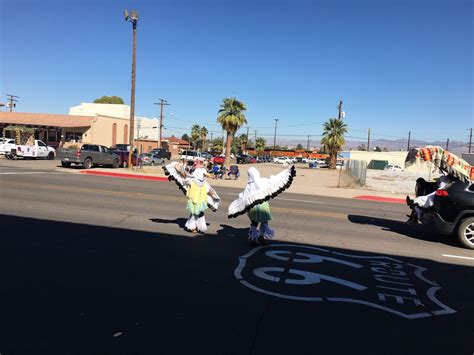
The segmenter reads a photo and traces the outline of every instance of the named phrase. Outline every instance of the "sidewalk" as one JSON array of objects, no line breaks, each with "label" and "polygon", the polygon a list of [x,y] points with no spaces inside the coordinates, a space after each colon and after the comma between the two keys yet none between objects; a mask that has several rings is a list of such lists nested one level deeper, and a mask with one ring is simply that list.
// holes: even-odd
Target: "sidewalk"
[{"label": "sidewalk", "polygon": [[[296,176],[292,185],[287,191],[292,193],[333,197],[352,198],[362,196],[372,196],[395,199],[404,199],[406,195],[402,194],[396,194],[361,188],[338,187],[340,170],[316,169],[310,169],[302,165],[296,165]],[[161,167],[144,167],[138,171],[127,169],[110,169],[96,168],[89,170],[80,170],[79,173],[114,176],[118,177],[122,174],[124,178],[131,178],[135,177],[141,179],[148,177],[152,180],[164,180],[166,177]],[[241,178],[237,180],[216,180],[209,178],[207,180],[209,184],[215,187],[227,187],[243,189],[247,182],[247,171],[249,167],[253,166],[257,167],[263,177],[276,174],[286,167],[274,164],[259,164],[257,165],[240,165]],[[69,169],[60,169],[63,170],[71,170]]]}]

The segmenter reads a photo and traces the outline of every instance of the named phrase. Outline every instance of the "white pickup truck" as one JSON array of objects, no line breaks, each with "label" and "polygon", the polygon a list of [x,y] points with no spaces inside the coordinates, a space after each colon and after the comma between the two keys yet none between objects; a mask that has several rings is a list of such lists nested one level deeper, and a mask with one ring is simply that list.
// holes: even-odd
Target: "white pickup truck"
[{"label": "white pickup truck", "polygon": [[12,149],[10,154],[14,157],[31,158],[33,159],[38,158],[45,158],[50,160],[54,159],[56,154],[54,148],[48,146],[40,140],[34,140],[34,144],[30,145],[17,145]]},{"label": "white pickup truck", "polygon": [[5,155],[10,153],[12,149],[16,149],[15,139],[9,138],[0,138],[0,155]]}]

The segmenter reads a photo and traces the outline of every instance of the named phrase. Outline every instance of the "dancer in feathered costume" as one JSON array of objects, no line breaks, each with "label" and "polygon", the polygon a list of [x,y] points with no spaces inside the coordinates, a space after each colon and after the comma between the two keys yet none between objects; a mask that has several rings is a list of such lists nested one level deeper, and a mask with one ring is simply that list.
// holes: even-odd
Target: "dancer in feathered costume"
[{"label": "dancer in feathered costume", "polygon": [[205,179],[209,175],[205,169],[202,161],[195,161],[194,166],[194,170],[192,174],[187,173],[183,163],[174,162],[163,168],[170,181],[175,181],[179,188],[187,196],[187,210],[191,213],[185,225],[186,230],[193,232],[199,232],[203,233],[207,231],[207,226],[204,215],[205,211],[209,208],[216,212],[220,202],[220,198],[214,189],[209,185]]},{"label": "dancer in feathered costume", "polygon": [[[228,218],[234,218],[240,215],[247,213],[251,223],[249,231],[249,244],[254,245],[258,244],[265,245],[265,239],[273,238],[275,233],[269,226],[268,223],[272,218],[270,207],[268,200],[275,197],[282,192],[291,186],[293,179],[296,174],[295,167],[291,166],[278,174],[267,178],[261,178],[258,170],[253,167],[249,168],[248,173],[248,182],[243,192],[240,193],[238,198],[230,204],[228,211]],[[260,229],[257,228],[260,223]]]}]

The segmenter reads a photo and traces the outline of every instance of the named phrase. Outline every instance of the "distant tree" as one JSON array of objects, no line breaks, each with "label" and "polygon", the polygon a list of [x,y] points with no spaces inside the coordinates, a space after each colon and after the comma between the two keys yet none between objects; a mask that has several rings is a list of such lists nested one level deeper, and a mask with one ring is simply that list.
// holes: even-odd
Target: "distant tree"
[{"label": "distant tree", "polygon": [[188,143],[190,142],[190,138],[187,134],[183,134],[181,138],[183,140],[188,142]]},{"label": "distant tree", "polygon": [[303,146],[300,144],[299,143],[296,147],[296,150],[304,150]]},{"label": "distant tree", "polygon": [[241,134],[238,139],[238,142],[240,146],[241,151],[245,151],[247,149],[248,145],[248,138],[246,134]]},{"label": "distant tree", "polygon": [[258,153],[258,154],[262,154],[263,150],[264,151],[266,144],[266,140],[262,137],[257,137],[255,143],[255,148]]},{"label": "distant tree", "polygon": [[388,152],[388,150],[385,146],[383,149],[383,152]]},{"label": "distant tree", "polygon": [[223,150],[223,139],[222,137],[218,137],[212,141],[212,150],[221,153]]},{"label": "distant tree", "polygon": [[199,125],[195,124],[191,127],[191,135],[194,149],[198,148],[197,147],[198,142],[201,136],[201,128]]},{"label": "distant tree", "polygon": [[227,133],[225,160],[225,165],[228,166],[230,165],[230,155],[232,144],[233,137],[236,131],[242,126],[247,123],[247,121],[244,113],[247,109],[245,103],[240,101],[235,98],[225,98],[220,106],[218,113],[217,121]]},{"label": "distant tree", "polygon": [[207,138],[208,132],[207,128],[204,126],[202,126],[200,130],[201,148],[204,152],[205,148],[206,138]]},{"label": "distant tree", "polygon": [[122,98],[117,96],[101,96],[103,97],[94,100],[93,103],[110,104],[124,104],[124,102]]},{"label": "distant tree", "polygon": [[358,146],[357,149],[359,151],[367,151],[367,148],[365,144],[362,144]]},{"label": "distant tree", "polygon": [[323,132],[321,142],[327,149],[329,151],[330,159],[330,163],[329,168],[336,169],[337,154],[342,148],[345,143],[344,135],[347,131],[347,125],[342,119],[330,118],[323,126]]}]

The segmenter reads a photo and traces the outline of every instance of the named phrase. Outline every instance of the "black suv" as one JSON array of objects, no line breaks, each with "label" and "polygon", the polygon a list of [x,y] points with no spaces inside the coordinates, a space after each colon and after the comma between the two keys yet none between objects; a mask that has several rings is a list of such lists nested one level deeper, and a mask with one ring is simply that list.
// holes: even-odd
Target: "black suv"
[{"label": "black suv", "polygon": [[453,183],[442,189],[437,190],[435,196],[433,204],[434,220],[436,229],[443,234],[456,235],[460,243],[465,247],[470,249],[474,249],[474,184],[459,181]]},{"label": "black suv", "polygon": [[170,160],[171,156],[171,154],[167,149],[161,148],[156,148],[149,152],[150,153],[154,155],[157,155],[159,159],[160,158]]}]

